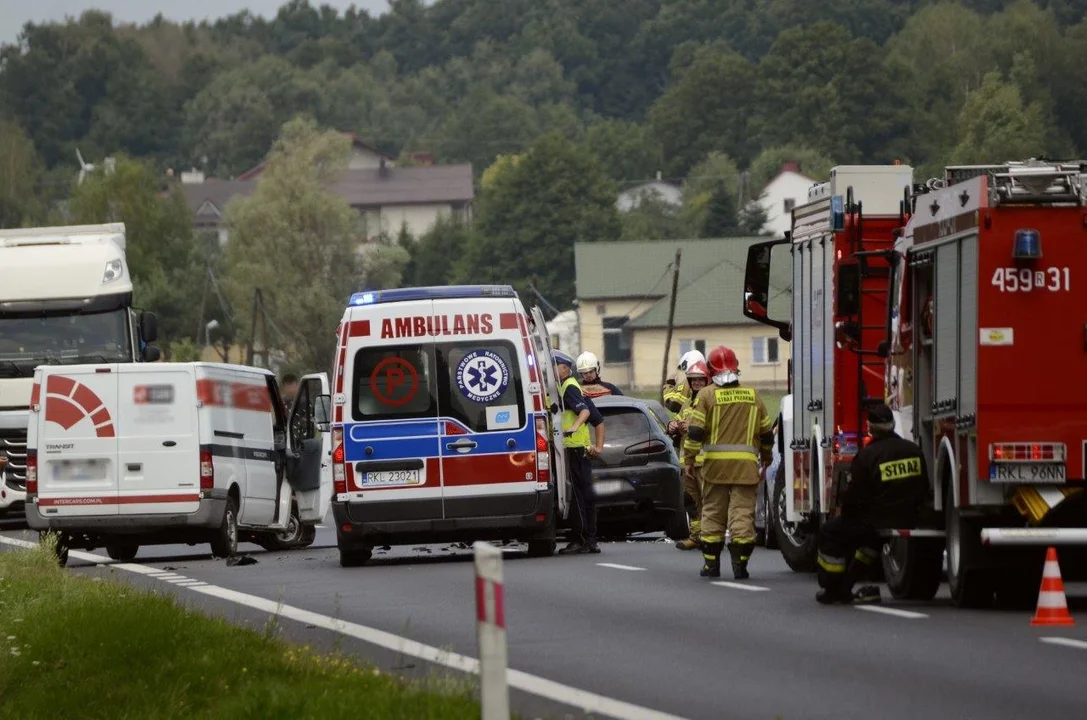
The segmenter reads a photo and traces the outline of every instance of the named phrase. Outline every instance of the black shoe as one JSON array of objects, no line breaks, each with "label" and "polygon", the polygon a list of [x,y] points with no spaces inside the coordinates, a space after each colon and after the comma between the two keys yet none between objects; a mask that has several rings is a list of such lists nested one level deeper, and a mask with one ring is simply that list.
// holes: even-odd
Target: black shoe
[{"label": "black shoe", "polygon": [[832,605],[836,603],[849,604],[853,602],[853,596],[844,590],[838,590],[820,589],[816,595],[816,600],[821,604],[828,605]]},{"label": "black shoe", "polygon": [[700,572],[701,577],[719,578],[721,575],[720,566],[720,562],[713,562],[706,560]]},{"label": "black shoe", "polygon": [[880,589],[874,585],[868,585],[862,587],[852,595],[852,602],[859,604],[879,604],[882,600]]},{"label": "black shoe", "polygon": [[734,575],[734,579],[739,580],[748,579],[750,576],[745,563],[734,563],[732,565],[732,570]]},{"label": "black shoe", "polygon": [[592,551],[589,545],[581,542],[572,542],[558,551],[558,554],[562,555],[579,554],[588,554]]}]

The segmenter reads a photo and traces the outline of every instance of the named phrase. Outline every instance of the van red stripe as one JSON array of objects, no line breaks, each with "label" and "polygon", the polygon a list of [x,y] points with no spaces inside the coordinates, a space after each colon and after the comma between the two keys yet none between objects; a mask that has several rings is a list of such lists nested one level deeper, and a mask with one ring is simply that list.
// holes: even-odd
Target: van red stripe
[{"label": "van red stripe", "polygon": [[500,329],[505,330],[518,329],[518,313],[500,313],[499,319]]},{"label": "van red stripe", "polygon": [[187,502],[198,502],[200,498],[199,494],[170,494],[166,495],[107,496],[92,496],[61,498],[38,498],[38,506],[84,506],[107,505],[142,504],[178,503]]}]

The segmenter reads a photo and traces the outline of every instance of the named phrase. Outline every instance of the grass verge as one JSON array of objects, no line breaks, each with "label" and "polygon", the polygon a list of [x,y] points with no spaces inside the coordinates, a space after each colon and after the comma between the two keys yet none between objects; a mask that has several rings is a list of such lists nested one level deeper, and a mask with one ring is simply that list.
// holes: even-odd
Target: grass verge
[{"label": "grass verge", "polygon": [[0,553],[0,718],[108,718],[112,720],[155,718],[218,718],[266,720],[309,718],[428,718],[439,720],[480,717],[472,682],[411,683],[336,655],[322,655],[178,606],[174,598],[102,579],[73,575],[59,568],[47,549]]}]

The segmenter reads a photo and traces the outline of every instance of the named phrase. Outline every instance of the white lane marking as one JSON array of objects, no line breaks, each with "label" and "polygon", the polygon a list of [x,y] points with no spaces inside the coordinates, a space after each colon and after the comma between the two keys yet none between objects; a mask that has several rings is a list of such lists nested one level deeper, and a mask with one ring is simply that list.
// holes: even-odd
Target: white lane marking
[{"label": "white lane marking", "polygon": [[858,610],[885,614],[905,618],[912,619],[927,618],[928,614],[874,605],[854,605],[853,607]]},{"label": "white lane marking", "polygon": [[[252,595],[209,584],[187,588],[193,591],[317,627],[324,628],[403,655],[408,655],[444,667],[479,675],[479,659],[444,650],[377,629],[304,610]],[[597,715],[625,720],[688,720],[680,716],[655,710],[569,686],[518,670],[508,669],[507,678],[510,687]],[[133,563],[114,563],[105,557],[79,551],[70,551],[69,556],[151,577],[157,569]],[[32,548],[38,544],[0,536],[0,543]]]},{"label": "white lane marking", "polygon": [[153,576],[157,579],[163,580],[171,582],[188,579],[184,576],[179,575],[175,574],[170,574],[166,575],[161,575]]},{"label": "white lane marking", "polygon": [[714,581],[710,584],[718,586],[749,591],[769,591],[771,588],[766,587],[735,582],[723,581]]},{"label": "white lane marking", "polygon": [[1087,641],[1061,637],[1040,637],[1039,641],[1043,643],[1058,645],[1080,649],[1087,650]]},{"label": "white lane marking", "polygon": [[647,569],[639,567],[620,564],[608,563],[597,563],[598,566],[610,568],[615,569],[631,571],[644,571]]}]

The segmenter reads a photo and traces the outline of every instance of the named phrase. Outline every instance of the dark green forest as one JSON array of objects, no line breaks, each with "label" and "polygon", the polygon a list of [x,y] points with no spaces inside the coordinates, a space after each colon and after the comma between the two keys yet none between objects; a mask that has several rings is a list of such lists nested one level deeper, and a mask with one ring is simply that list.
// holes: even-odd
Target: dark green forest
[{"label": "dark green forest", "polygon": [[[302,116],[311,127],[347,131],[394,157],[430,152],[438,163],[472,162],[478,187],[472,228],[444,223],[422,238],[392,238],[375,277],[387,284],[500,281],[539,289],[558,308],[573,300],[573,241],[757,234],[762,221],[743,207],[786,161],[800,161],[804,172],[821,179],[832,164],[904,162],[917,167],[920,180],[946,164],[1076,156],[1087,149],[1087,0],[436,0],[391,0],[389,12],[378,17],[291,0],[269,21],[243,12],[211,23],[180,24],[159,18],[144,26],[116,26],[109,15],[92,11],[63,24],[27,24],[18,42],[0,47],[0,228],[54,221],[58,202],[73,195],[67,220],[123,219],[136,229],[132,271],[148,304],[164,305],[176,323],[172,336],[195,338],[204,316],[193,315],[206,266],[222,263],[214,246],[180,262],[172,255],[194,243],[178,200],[115,199],[121,188],[166,187],[166,170],[203,169],[210,177],[229,178],[264,160],[288,123]],[[615,212],[615,192],[658,175],[684,182],[684,208],[678,212],[649,203],[631,214]],[[134,164],[107,189],[76,188],[77,148],[89,163],[114,155]],[[117,207],[145,208],[129,218]]]}]

